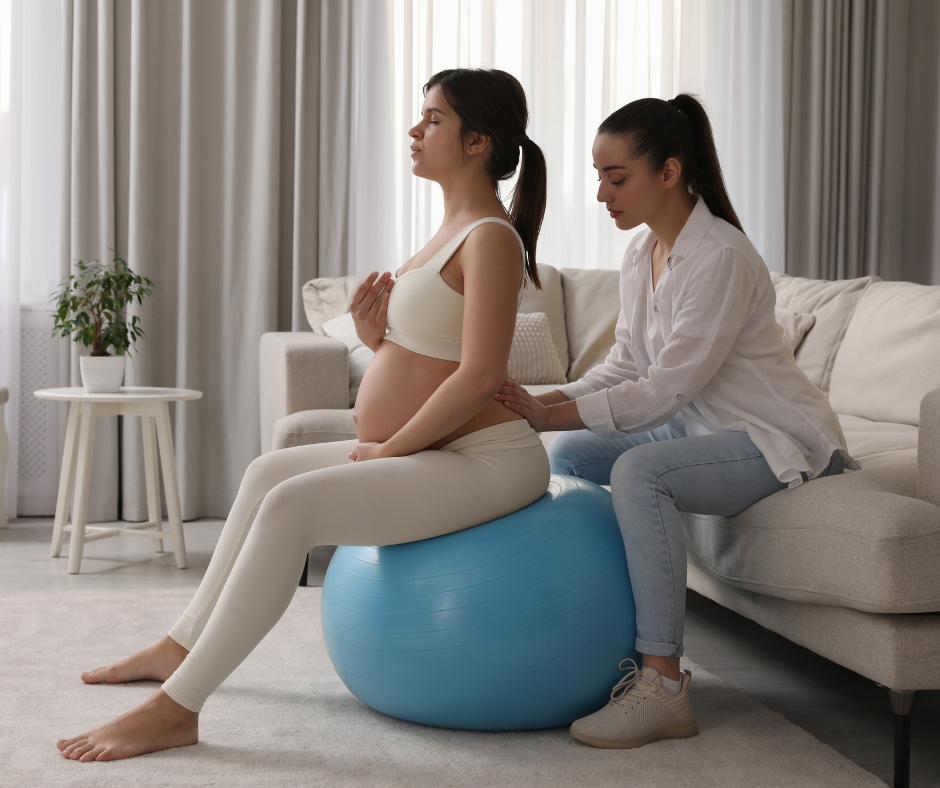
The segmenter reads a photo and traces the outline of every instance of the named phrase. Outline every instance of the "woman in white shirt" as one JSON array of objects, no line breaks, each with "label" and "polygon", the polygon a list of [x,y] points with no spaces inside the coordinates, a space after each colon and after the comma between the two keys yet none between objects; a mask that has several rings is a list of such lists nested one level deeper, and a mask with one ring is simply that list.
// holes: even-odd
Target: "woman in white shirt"
[{"label": "woman in white shirt", "polygon": [[732,517],[772,493],[858,465],[848,456],[839,422],[824,396],[799,369],[775,319],[775,293],[767,267],[743,231],[725,190],[708,117],[696,98],[683,94],[670,101],[643,98],[616,111],[601,124],[592,151],[600,182],[597,199],[605,204],[618,228],[626,231],[645,223],[649,229],[633,238],[624,257],[620,278],[621,310],[616,329],[616,343],[604,363],[577,381],[535,398],[511,380],[496,395],[508,407],[524,415],[537,431],[568,430],[549,445],[552,471],[609,485],[623,536],[636,606],[637,647],[643,668],[633,663],[603,709],[574,723],[573,736],[597,747],[635,747],[658,739],[687,737],[698,733],[686,692],[691,677],[678,669],[683,637],[686,581],[685,539],[678,511]]}]

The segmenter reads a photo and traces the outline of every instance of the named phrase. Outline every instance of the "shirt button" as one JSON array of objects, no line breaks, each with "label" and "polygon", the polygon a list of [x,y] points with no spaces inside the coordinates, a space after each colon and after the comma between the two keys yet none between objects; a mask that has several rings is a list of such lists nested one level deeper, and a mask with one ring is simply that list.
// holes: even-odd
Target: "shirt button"
[{"label": "shirt button", "polygon": [[683,395],[681,394],[677,394],[676,398],[679,400],[681,400],[683,397]]},{"label": "shirt button", "polygon": [[654,312],[659,312],[659,310],[658,305],[654,305]]}]

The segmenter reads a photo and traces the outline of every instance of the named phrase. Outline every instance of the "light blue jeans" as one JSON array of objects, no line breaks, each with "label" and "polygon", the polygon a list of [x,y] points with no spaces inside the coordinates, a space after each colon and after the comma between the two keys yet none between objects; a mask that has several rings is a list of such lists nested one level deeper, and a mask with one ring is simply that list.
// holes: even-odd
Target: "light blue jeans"
[{"label": "light blue jeans", "polygon": [[[562,433],[548,446],[552,473],[576,476],[603,485],[610,485],[615,511],[622,534],[636,607],[637,650],[643,654],[678,658],[683,652],[686,581],[686,545],[679,512],[731,517],[764,498],[787,487],[777,479],[764,457],[745,432],[688,437],[681,416],[653,430],[613,439],[600,438],[587,430]],[[837,452],[824,475],[842,473],[843,459]]]}]

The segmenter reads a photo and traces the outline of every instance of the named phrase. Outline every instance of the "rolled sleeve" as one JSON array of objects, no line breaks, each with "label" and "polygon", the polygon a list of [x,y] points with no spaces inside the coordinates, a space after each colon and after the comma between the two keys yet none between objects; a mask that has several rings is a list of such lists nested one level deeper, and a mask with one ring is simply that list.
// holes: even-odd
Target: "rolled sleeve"
[{"label": "rolled sleeve", "polygon": [[608,388],[576,398],[576,403],[579,415],[586,427],[599,437],[606,438],[620,437],[622,433],[615,428],[608,398]]}]

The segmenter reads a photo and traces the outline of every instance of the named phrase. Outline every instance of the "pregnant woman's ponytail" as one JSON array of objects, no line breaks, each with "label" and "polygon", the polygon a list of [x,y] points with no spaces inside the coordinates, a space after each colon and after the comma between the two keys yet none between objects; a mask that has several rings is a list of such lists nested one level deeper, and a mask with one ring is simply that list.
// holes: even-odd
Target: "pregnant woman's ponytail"
[{"label": "pregnant woman's ponytail", "polygon": [[424,87],[425,96],[432,87],[439,86],[450,105],[461,118],[463,135],[481,134],[491,138],[491,147],[487,160],[487,168],[495,184],[512,176],[522,161],[519,176],[513,192],[509,214],[526,250],[525,270],[527,279],[541,290],[536,261],[536,246],[547,199],[547,180],[545,160],[541,148],[526,135],[528,119],[527,101],[523,88],[516,78],[506,72],[493,69],[450,69],[435,73]]},{"label": "pregnant woman's ponytail", "polygon": [[629,138],[633,157],[645,159],[654,172],[661,172],[670,157],[679,160],[686,185],[694,192],[701,195],[712,214],[725,220],[743,232],[740,222],[728,196],[723,179],[710,123],[705,109],[695,97],[688,94],[680,94],[670,101],[653,98],[638,99],[612,113],[599,127],[598,133]]}]

